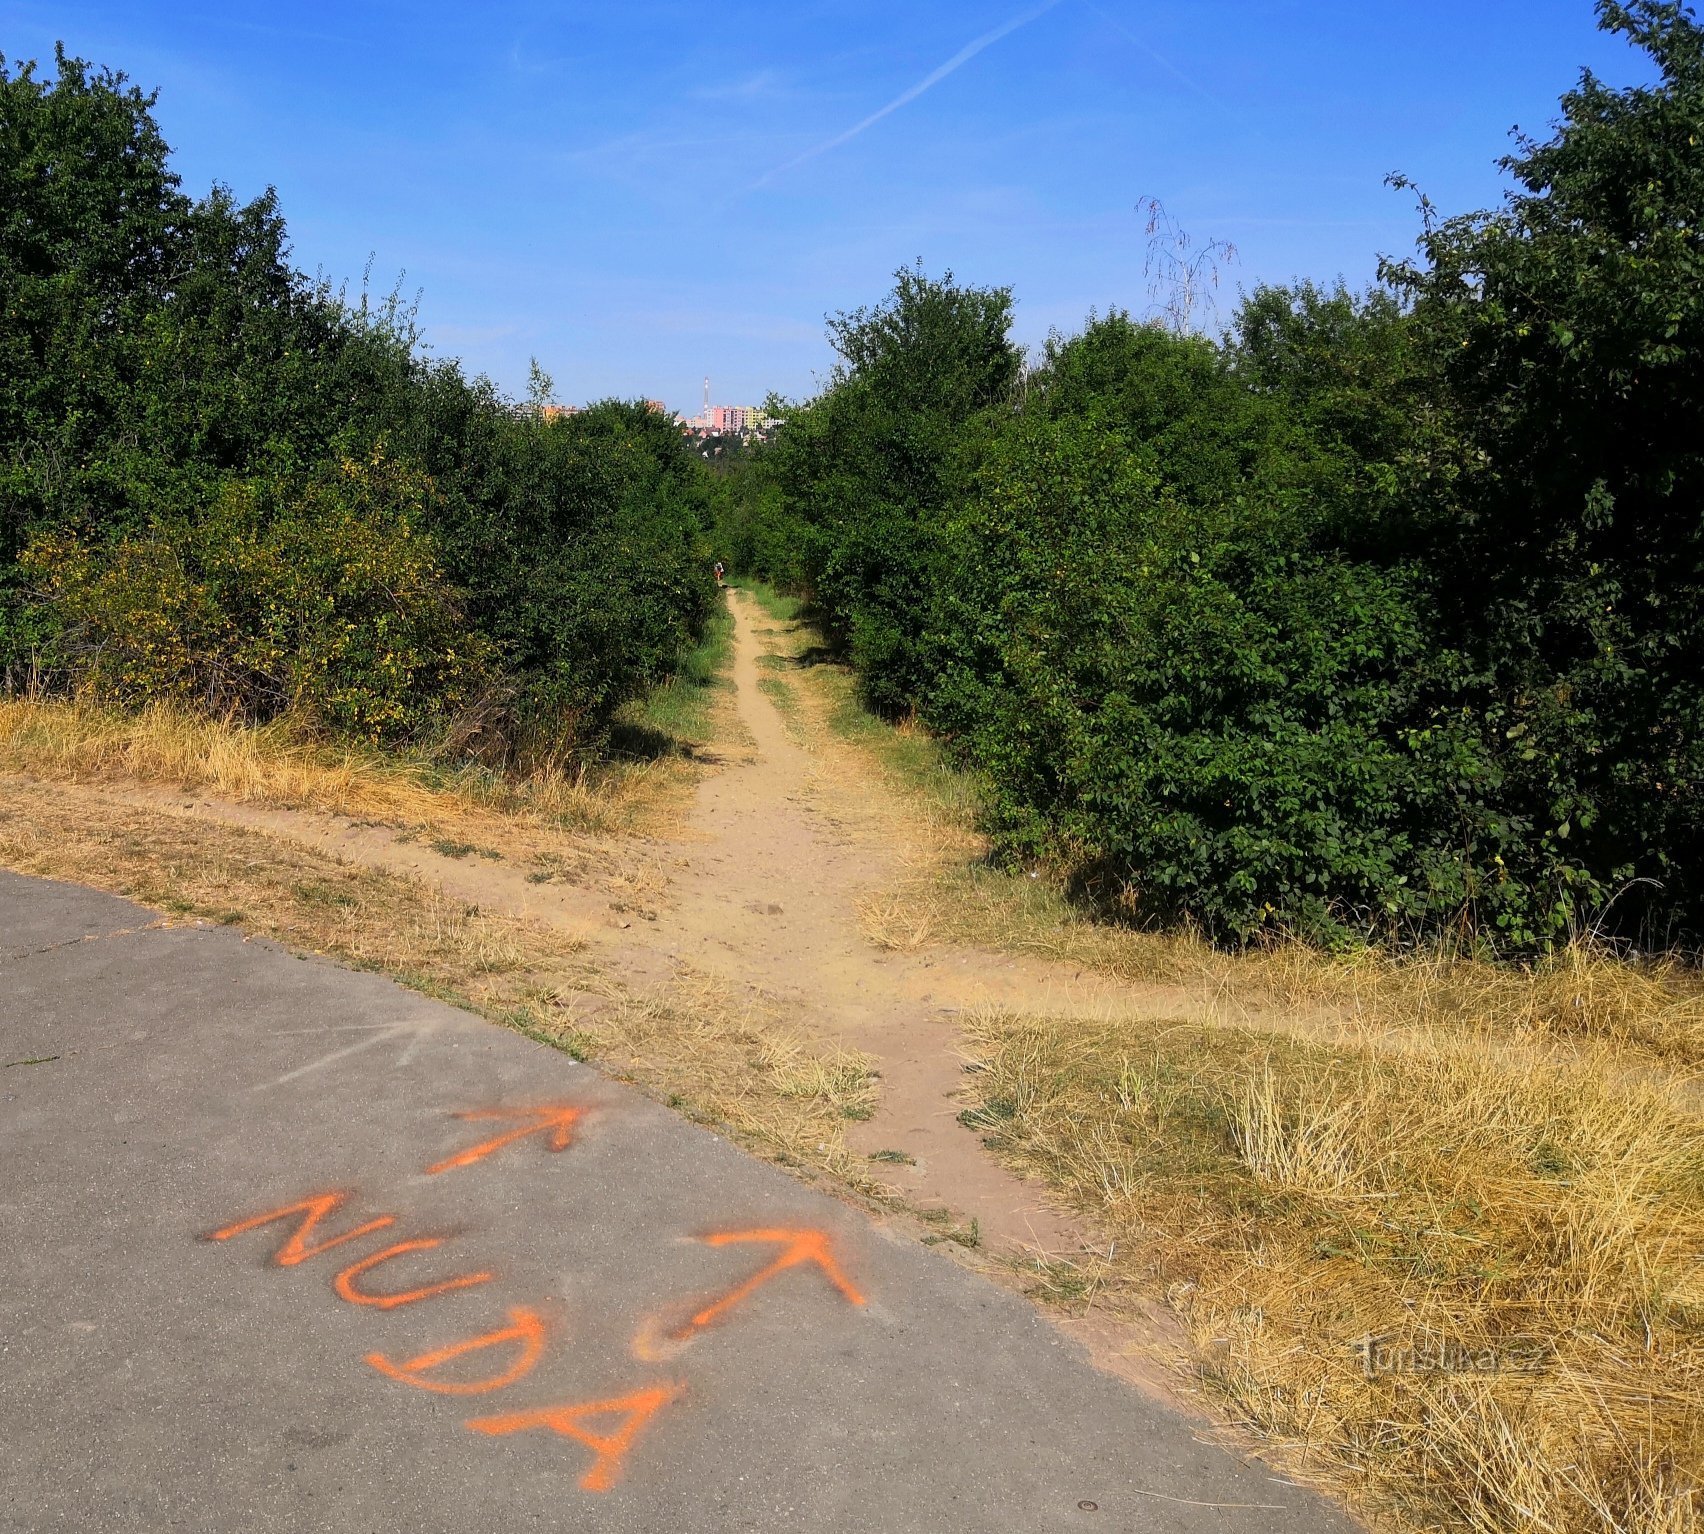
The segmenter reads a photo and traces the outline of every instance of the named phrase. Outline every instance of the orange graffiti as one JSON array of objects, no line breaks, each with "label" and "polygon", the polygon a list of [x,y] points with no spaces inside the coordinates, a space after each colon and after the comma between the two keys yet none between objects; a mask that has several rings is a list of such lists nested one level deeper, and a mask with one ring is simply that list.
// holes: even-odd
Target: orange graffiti
[{"label": "orange graffiti", "polygon": [[[543,1428],[576,1440],[592,1449],[597,1458],[579,1482],[581,1489],[596,1492],[608,1491],[620,1477],[623,1460],[649,1421],[661,1408],[681,1396],[685,1386],[674,1384],[643,1389],[619,1398],[468,1420],[464,1425],[472,1431],[497,1436]],[[617,1414],[625,1418],[617,1431],[607,1434],[594,1433],[582,1425],[584,1418]]]},{"label": "orange graffiti", "polygon": [[466,1121],[499,1120],[523,1118],[529,1121],[520,1127],[464,1150],[429,1167],[426,1172],[430,1175],[473,1164],[514,1141],[544,1130],[551,1130],[549,1149],[559,1153],[572,1143],[574,1126],[582,1115],[582,1109],[563,1106],[529,1108],[477,1110],[457,1113],[456,1117]]},{"label": "orange graffiti", "polygon": [[336,1275],[334,1287],[339,1296],[351,1303],[389,1309],[416,1302],[444,1293],[480,1284],[494,1277],[489,1271],[471,1274],[414,1289],[386,1294],[373,1294],[356,1288],[353,1281],[361,1274],[385,1262],[411,1252],[431,1250],[442,1244],[442,1238],[421,1238],[396,1243],[353,1264]]},{"label": "orange graffiti", "polygon": [[299,1226],[275,1250],[272,1260],[277,1266],[293,1266],[334,1247],[395,1223],[395,1216],[381,1216],[343,1234],[322,1240],[310,1246],[307,1241],[318,1224],[342,1205],[348,1195],[340,1190],[309,1197],[252,1218],[235,1223],[213,1233],[206,1239],[223,1241],[268,1224],[301,1215]]},{"label": "orange graffiti", "polygon": [[770,1279],[791,1268],[810,1263],[815,1263],[849,1303],[862,1306],[865,1300],[844,1275],[830,1251],[827,1233],[814,1230],[764,1229],[713,1234],[701,1238],[707,1245],[718,1246],[746,1243],[772,1243],[784,1245],[784,1249],[773,1261],[718,1300],[701,1310],[670,1335],[676,1340],[684,1340],[717,1320],[748,1297]]},{"label": "orange graffiti", "polygon": [[[513,1384],[531,1371],[541,1354],[545,1343],[545,1326],[541,1315],[524,1307],[514,1307],[508,1313],[509,1326],[421,1355],[398,1365],[376,1351],[365,1356],[365,1361],[388,1377],[435,1393],[457,1395],[483,1394]],[[461,1383],[425,1379],[420,1376],[463,1355],[510,1342],[520,1343],[520,1351],[507,1371],[483,1380]]]}]

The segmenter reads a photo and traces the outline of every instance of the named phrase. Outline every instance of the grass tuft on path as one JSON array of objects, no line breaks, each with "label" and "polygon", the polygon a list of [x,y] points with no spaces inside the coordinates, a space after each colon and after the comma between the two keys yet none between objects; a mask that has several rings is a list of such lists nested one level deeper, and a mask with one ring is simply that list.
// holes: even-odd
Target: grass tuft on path
[{"label": "grass tuft on path", "polygon": [[790,624],[799,620],[806,604],[802,598],[781,593],[768,583],[761,580],[742,578],[731,585],[750,594],[767,616],[778,623]]}]

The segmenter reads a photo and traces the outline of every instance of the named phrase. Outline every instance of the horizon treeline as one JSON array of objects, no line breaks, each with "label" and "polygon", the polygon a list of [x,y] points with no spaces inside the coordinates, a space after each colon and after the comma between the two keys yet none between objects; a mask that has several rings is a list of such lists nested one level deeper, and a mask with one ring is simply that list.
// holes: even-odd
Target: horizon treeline
[{"label": "horizon treeline", "polygon": [[1097,903],[1144,921],[1188,920],[1226,941],[1281,931],[1329,941],[1443,936],[1517,954],[1590,933],[1657,946],[1698,944],[1704,922],[1704,37],[1688,5],[1599,0],[1600,23],[1645,51],[1655,83],[1619,90],[1583,73],[1547,142],[1520,141],[1501,163],[1513,185],[1500,209],[1443,219],[1423,200],[1419,249],[1363,294],[1307,283],[1255,288],[1218,338],[1113,310],[1026,360],[1011,338],[1012,294],[903,268],[883,303],[830,319],[838,367],[719,498],[718,543],[734,566],[809,596],[873,706],[891,716],[915,714],[984,780],[1001,855],[1050,863]]},{"label": "horizon treeline", "polygon": [[59,50],[51,78],[0,57],[0,684],[132,704],[167,701],[256,722],[288,715],[317,730],[506,763],[546,762],[598,740],[618,707],[664,676],[701,632],[712,605],[706,475],[673,426],[636,403],[607,402],[558,421],[511,405],[492,385],[424,352],[405,303],[347,297],[293,269],[282,215],[272,192],[242,205],[221,185],[197,201],[184,193],[152,113],[154,97]]}]

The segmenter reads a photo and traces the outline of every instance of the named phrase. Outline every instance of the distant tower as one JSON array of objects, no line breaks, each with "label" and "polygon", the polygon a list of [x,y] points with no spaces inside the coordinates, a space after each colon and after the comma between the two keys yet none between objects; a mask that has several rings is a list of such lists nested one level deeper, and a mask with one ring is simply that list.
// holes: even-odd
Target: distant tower
[{"label": "distant tower", "polygon": [[707,375],[703,382],[703,409],[707,419],[710,407],[710,381]]}]

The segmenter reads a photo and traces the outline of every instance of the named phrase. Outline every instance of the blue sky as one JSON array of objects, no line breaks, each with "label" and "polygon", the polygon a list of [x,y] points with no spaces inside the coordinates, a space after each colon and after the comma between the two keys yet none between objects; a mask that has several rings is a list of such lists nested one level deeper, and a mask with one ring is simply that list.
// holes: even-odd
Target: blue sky
[{"label": "blue sky", "polygon": [[1646,73],[1625,44],[1596,32],[1589,0],[1054,0],[707,5],[367,0],[281,4],[0,2],[0,53],[50,59],[54,39],[161,92],[157,111],[190,191],[221,179],[242,196],[277,186],[302,268],[358,281],[371,256],[376,287],[422,289],[421,318],[432,346],[520,394],[532,354],[554,375],[560,400],[647,395],[692,411],[707,372],[718,404],[809,393],[829,363],[823,313],[879,299],[894,268],[909,262],[1015,288],[1020,340],[1077,327],[1091,306],[1147,307],[1140,197],[1156,195],[1191,234],[1235,242],[1231,285],[1304,276],[1366,283],[1380,253],[1407,252],[1416,228],[1411,199],[1381,184],[1393,169],[1413,175],[1446,213],[1493,203],[1510,126],[1543,132],[1582,64],[1619,83]]}]

